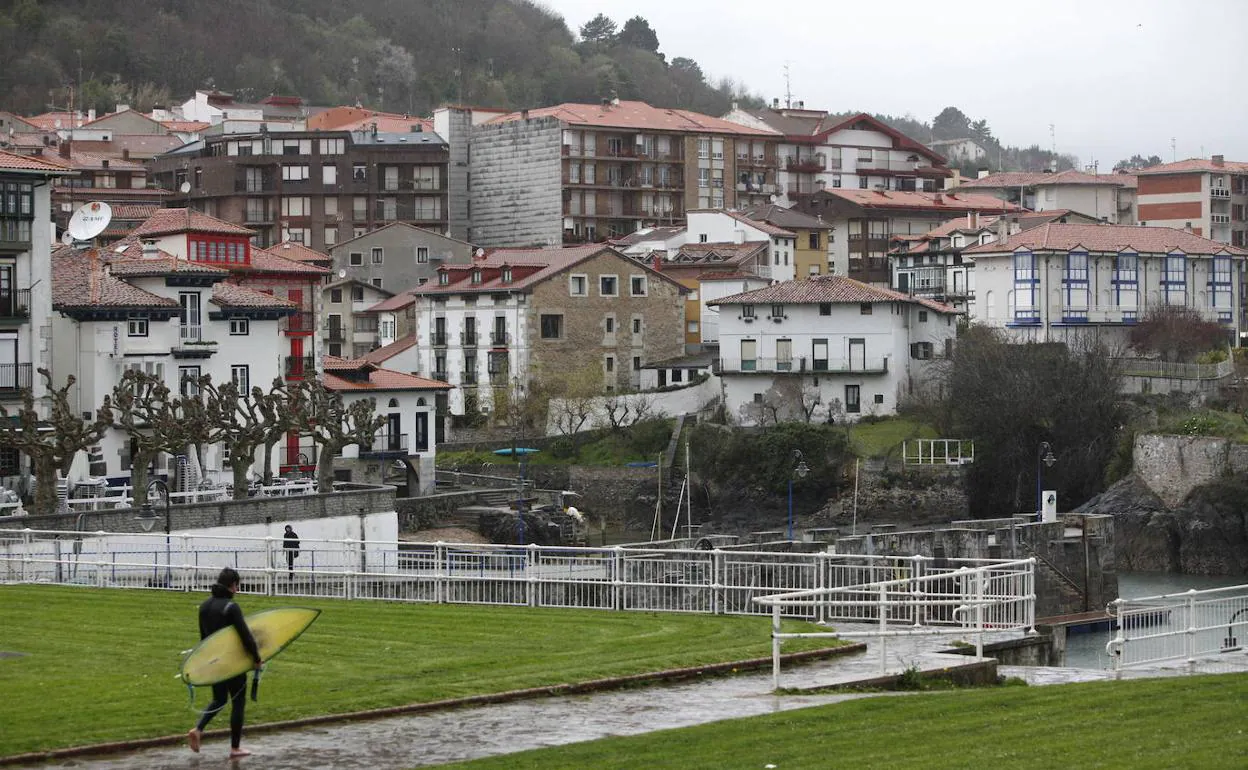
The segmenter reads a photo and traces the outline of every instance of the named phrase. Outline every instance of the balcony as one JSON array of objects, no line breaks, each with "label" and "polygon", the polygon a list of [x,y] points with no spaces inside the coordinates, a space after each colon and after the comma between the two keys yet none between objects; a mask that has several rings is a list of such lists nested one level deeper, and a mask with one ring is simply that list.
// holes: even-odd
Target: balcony
[{"label": "balcony", "polygon": [[340,326],[330,326],[326,333],[326,337],[329,342],[345,342],[346,340],[345,328]]},{"label": "balcony", "polygon": [[818,359],[799,357],[783,359],[758,357],[751,359],[720,357],[712,368],[715,374],[735,374],[742,375],[763,374],[767,375],[812,373],[829,374],[885,374],[889,371],[887,358]]},{"label": "balcony", "polygon": [[442,221],[445,217],[440,207],[428,206],[418,206],[411,202],[399,202],[392,206],[378,200],[373,207],[373,215],[376,220],[385,222],[402,221],[427,222],[435,222]]},{"label": "balcony", "polygon": [[22,290],[0,291],[0,324],[9,323],[20,323],[30,318],[31,293],[29,289]]},{"label": "balcony", "polygon": [[238,193],[259,193],[276,192],[276,187],[271,178],[256,179],[248,178],[243,178],[234,180],[234,191]]},{"label": "balcony", "polygon": [[316,330],[316,319],[315,314],[305,311],[299,311],[292,315],[282,319],[281,324],[282,330],[291,335],[295,335],[310,334]]},{"label": "balcony", "polygon": [[198,324],[182,324],[179,328],[179,340],[171,350],[171,354],[174,358],[183,359],[197,359],[208,358],[217,351],[217,341],[203,339],[203,327]]},{"label": "balcony", "polygon": [[919,162],[915,160],[903,160],[883,158],[870,158],[857,158],[856,170],[857,174],[872,173],[917,173],[919,169]]},{"label": "balcony", "polygon": [[372,441],[366,444],[361,444],[359,448],[359,458],[364,459],[376,459],[400,457],[407,455],[408,438],[406,434],[393,434],[383,433],[375,436]]},{"label": "balcony", "polygon": [[315,360],[313,356],[284,356],[284,375],[287,380],[302,380],[308,378],[315,377]]},{"label": "balcony", "polygon": [[33,365],[29,363],[2,363],[0,367],[0,398],[9,399],[19,397],[23,390],[31,388],[32,384]]},{"label": "balcony", "polygon": [[431,343],[433,347],[448,347],[448,334],[444,331],[435,331],[431,336],[432,340]]},{"label": "balcony", "polygon": [[489,371],[489,377],[490,385],[497,388],[500,387],[504,387],[508,385],[510,376],[508,371],[504,370],[500,371]]},{"label": "balcony", "polygon": [[504,332],[495,331],[490,334],[490,341],[491,347],[498,348],[507,347],[510,343],[510,335]]},{"label": "balcony", "polygon": [[439,381],[444,382],[449,382],[448,376],[449,378],[448,372],[444,369],[439,370],[435,370],[432,374],[432,378]]},{"label": "balcony", "polygon": [[478,381],[478,376],[476,370],[471,370],[469,371],[465,371],[461,373],[461,385],[476,385]]},{"label": "balcony", "polygon": [[826,161],[823,155],[801,157],[795,156],[787,156],[785,159],[785,167],[786,171],[801,173],[816,173],[824,171]]},{"label": "balcony", "polygon": [[1229,199],[1231,196],[1231,192],[1229,188],[1212,187],[1210,190],[1210,196],[1213,198],[1222,198]]},{"label": "balcony", "polygon": [[292,469],[309,470],[314,469],[317,463],[318,446],[293,447],[285,446],[278,447],[279,462],[283,471]]},{"label": "balcony", "polygon": [[478,346],[479,335],[474,331],[472,332],[461,332],[460,337],[461,346],[468,348],[474,348]]}]

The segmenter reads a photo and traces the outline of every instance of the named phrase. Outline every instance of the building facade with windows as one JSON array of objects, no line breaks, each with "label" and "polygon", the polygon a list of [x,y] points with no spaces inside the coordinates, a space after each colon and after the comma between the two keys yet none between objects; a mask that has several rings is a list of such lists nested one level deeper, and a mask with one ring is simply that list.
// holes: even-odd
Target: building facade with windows
[{"label": "building facade with windows", "polygon": [[498,249],[467,265],[441,266],[437,281],[386,302],[377,312],[405,312],[412,320],[420,374],[452,384],[448,407],[454,416],[494,410],[509,399],[523,397],[536,382],[556,383],[561,376],[591,368],[600,373],[604,393],[638,387],[643,364],[682,355],[683,296],[687,290],[673,279],[606,246],[586,246],[550,249]]},{"label": "building facade with windows", "polygon": [[400,498],[432,493],[435,487],[436,444],[441,435],[437,427],[437,403],[450,387],[445,383],[381,367],[368,361],[343,359],[327,356],[322,380],[327,390],[341,395],[345,408],[357,401],[370,399],[374,401],[376,415],[385,419],[372,441],[344,447],[335,461],[335,474],[339,481],[394,485]]},{"label": "building facade with windows", "polygon": [[436,278],[438,266],[445,264],[464,264],[470,261],[475,247],[469,243],[404,223],[392,223],[358,237],[336,245],[329,250],[335,274],[370,284],[395,293],[418,287]]},{"label": "building facade with windows", "polygon": [[1032,228],[962,252],[975,260],[976,305],[971,320],[1007,330],[1012,337],[1021,341],[1074,341],[1090,335],[1125,344],[1130,326],[1153,310],[1169,306],[1192,308],[1207,320],[1223,324],[1230,340],[1242,340],[1246,329],[1242,291],[1248,251],[1173,228],[1056,223]]},{"label": "building facade with windows", "polygon": [[[50,181],[61,173],[60,167],[34,158],[0,151],[0,256],[0,401],[12,412],[19,403],[23,389],[31,388],[41,410],[46,388],[36,369],[51,366],[52,269],[49,256],[52,244]],[[0,487],[22,488],[18,481],[28,469],[24,459],[11,447],[0,447]]]},{"label": "building facade with windows", "polygon": [[604,100],[602,104],[564,104],[498,116],[471,128],[470,241],[486,246],[579,244],[617,239],[644,227],[681,223],[690,209],[734,207],[765,202],[776,192],[776,132],[766,128],[754,128],[683,110],[658,108],[636,101]]},{"label": "building facade with windows", "polygon": [[988,215],[1023,213],[1018,206],[985,194],[937,193],[851,189],[831,189],[807,196],[798,207],[805,213],[819,217],[832,226],[830,258],[836,273],[881,287],[890,286],[891,277],[888,255],[896,236],[921,236],[947,220],[973,213]]},{"label": "building facade with windows", "polygon": [[933,192],[942,190],[951,173],[941,155],[868,114],[862,113],[846,117],[832,115],[823,110],[806,109],[802,103],[782,108],[777,100],[770,109],[733,109],[724,119],[746,126],[776,131],[783,135],[778,151],[781,162],[778,175],[778,203],[786,207],[799,207],[809,196],[824,190],[843,189],[915,191]]},{"label": "building facade with windows", "polygon": [[368,283],[344,277],[324,285],[321,290],[321,335],[327,355],[349,359],[356,359],[383,345],[378,314],[369,312],[375,305],[394,296],[394,293]]},{"label": "building facade with windows", "polygon": [[1208,159],[1190,159],[1145,169],[1139,172],[1138,208],[1140,224],[1183,229],[1188,228],[1195,234],[1238,247],[1248,247],[1248,162],[1227,161],[1221,154]]},{"label": "building facade with windows", "polygon": [[1066,210],[1078,212],[1101,222],[1129,225],[1136,224],[1136,198],[1137,176],[1130,174],[1094,174],[1072,169],[1055,173],[1019,172],[982,173],[981,177],[963,182],[957,189],[962,193],[991,195],[1023,208],[1039,212]]},{"label": "building facade with windows", "polygon": [[[168,251],[149,239],[136,252],[59,247],[52,255],[54,370],[58,381],[71,374],[77,381],[70,393],[75,411],[92,417],[128,368],[159,376],[173,392],[187,392],[187,380],[210,374],[215,383],[233,381],[241,388],[267,385],[282,374],[280,322],[297,311],[290,301],[227,282],[231,272],[206,261],[193,261]],[[92,452],[91,468],[74,466],[85,475],[122,479],[129,475],[132,453],[128,437],[119,429],[112,429]],[[186,447],[194,467],[230,477],[220,446]],[[173,471],[173,456],[157,458],[157,472]]]},{"label": "building facade with windows", "polygon": [[951,355],[956,332],[956,311],[951,307],[876,287],[842,276],[820,276],[801,281],[789,281],[715,300],[720,316],[720,349],[714,372],[721,377],[726,408],[746,425],[767,424],[786,419],[857,420],[863,415],[892,415],[906,395],[925,386],[931,361]]},{"label": "building facade with windows", "polygon": [[[256,244],[266,247],[289,239],[325,253],[339,243],[394,222],[405,222],[439,232],[447,231],[447,143],[431,132],[390,133],[369,131],[288,131],[212,135],[154,159],[150,165],[158,184],[174,192],[171,205],[185,205],[255,231]],[[183,183],[189,185],[189,193],[180,193]]]}]

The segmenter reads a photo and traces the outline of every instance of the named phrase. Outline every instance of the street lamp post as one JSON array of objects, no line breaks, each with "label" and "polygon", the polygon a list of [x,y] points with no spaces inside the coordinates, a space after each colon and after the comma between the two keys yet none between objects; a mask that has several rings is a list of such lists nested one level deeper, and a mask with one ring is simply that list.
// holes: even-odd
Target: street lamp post
[{"label": "street lamp post", "polygon": [[809,466],[805,463],[803,454],[800,450],[794,449],[792,459],[798,462],[793,468],[788,480],[788,507],[787,530],[787,540],[793,541],[793,490],[794,476],[800,479],[805,477],[809,472]]},{"label": "street lamp post", "polygon": [[1056,463],[1057,459],[1053,454],[1051,444],[1046,441],[1042,441],[1039,445],[1037,453],[1037,478],[1036,507],[1037,522],[1043,519],[1043,469],[1046,467],[1052,467]]},{"label": "street lamp post", "polygon": [[164,531],[166,538],[166,587],[172,587],[171,572],[171,504],[169,488],[164,480],[154,479],[147,486],[147,498],[141,507],[136,518],[145,532],[150,532],[159,518],[156,513],[151,502],[151,497],[154,490],[161,490],[164,509]]}]

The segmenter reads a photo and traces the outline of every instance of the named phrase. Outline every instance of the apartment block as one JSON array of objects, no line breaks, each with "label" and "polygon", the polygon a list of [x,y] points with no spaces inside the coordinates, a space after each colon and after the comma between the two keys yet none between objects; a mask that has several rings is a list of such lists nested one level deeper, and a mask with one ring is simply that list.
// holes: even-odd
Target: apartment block
[{"label": "apartment block", "polygon": [[289,240],[325,253],[338,243],[394,222],[405,222],[439,232],[447,230],[447,143],[431,132],[390,133],[378,131],[310,131],[292,130],[212,135],[154,159],[150,166],[159,186],[174,191],[172,205],[186,205],[218,218],[254,230],[256,244],[265,247]]},{"label": "apartment block", "polygon": [[774,131],[784,135],[777,148],[782,163],[778,171],[778,203],[787,207],[799,207],[809,196],[825,190],[846,189],[938,192],[952,173],[946,166],[944,157],[920,143],[865,113],[844,117],[834,116],[823,110],[806,109],[802,103],[782,108],[777,100],[770,109],[733,109],[724,119],[752,128]]},{"label": "apartment block", "polygon": [[770,129],[749,127],[688,111],[653,107],[643,102],[606,100],[601,104],[564,104],[498,116],[472,128],[470,205],[473,228],[467,240],[486,246],[581,244],[621,237],[642,228],[680,223],[689,209],[734,207],[766,203],[776,191],[778,133]]},{"label": "apartment block", "polygon": [[1151,226],[1190,228],[1192,233],[1220,242],[1242,247],[1248,245],[1248,163],[1227,161],[1220,154],[1208,159],[1191,159],[1149,168],[1139,172],[1139,222]]},{"label": "apartment block", "polygon": [[1037,212],[1060,210],[1075,211],[1103,222],[1128,225],[1136,224],[1136,201],[1137,177],[1131,173],[1093,174],[1071,169],[1055,173],[1043,172],[1004,172],[993,174],[982,172],[979,178],[964,182],[956,189],[960,192],[992,195],[1000,199]]}]

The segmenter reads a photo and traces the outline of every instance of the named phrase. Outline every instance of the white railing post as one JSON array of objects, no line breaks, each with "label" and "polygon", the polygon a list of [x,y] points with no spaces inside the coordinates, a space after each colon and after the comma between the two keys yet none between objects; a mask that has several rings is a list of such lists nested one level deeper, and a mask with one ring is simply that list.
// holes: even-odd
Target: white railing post
[{"label": "white railing post", "polygon": [[1195,608],[1197,589],[1189,589],[1185,600],[1188,616],[1188,620],[1185,638],[1185,642],[1186,660],[1189,666],[1194,666],[1196,657],[1196,633],[1197,629],[1196,612]]},{"label": "white railing post", "polygon": [[266,552],[265,587],[265,596],[275,596],[274,561],[276,557],[274,550],[274,538],[270,535],[265,538]]},{"label": "white railing post", "polygon": [[716,615],[720,614],[725,604],[722,600],[725,587],[724,583],[723,556],[719,549],[714,549],[709,554],[711,569],[711,614]]},{"label": "white railing post", "polygon": [[1123,600],[1119,598],[1110,602],[1106,609],[1111,618],[1117,617],[1118,627],[1116,637],[1106,644],[1106,653],[1112,663],[1112,668],[1116,675],[1120,675],[1122,667],[1122,660],[1125,642],[1124,631],[1126,623],[1123,613]]},{"label": "white railing post", "polygon": [[625,565],[624,548],[615,545],[613,556],[613,609],[620,612],[626,608],[624,583]]},{"label": "white railing post", "polygon": [[983,657],[984,611],[984,568],[980,567],[973,573],[975,592],[974,599],[975,603],[976,631],[976,661],[982,661]]},{"label": "white railing post", "polygon": [[538,607],[538,595],[539,591],[538,584],[537,564],[541,546],[531,543],[525,548],[526,605],[530,607]]},{"label": "white railing post", "polygon": [[772,647],[773,689],[778,691],[780,687],[781,647],[781,611],[780,604],[778,601],[772,604]]},{"label": "white railing post", "polygon": [[434,557],[435,603],[441,604],[446,602],[448,593],[447,586],[449,567],[447,563],[447,547],[441,540],[434,545]]},{"label": "white railing post", "polygon": [[887,586],[881,581],[878,585],[877,610],[878,616],[878,624],[880,635],[880,672],[881,676],[886,675],[887,671],[887,638],[886,634],[887,628],[886,616],[887,594]]}]

